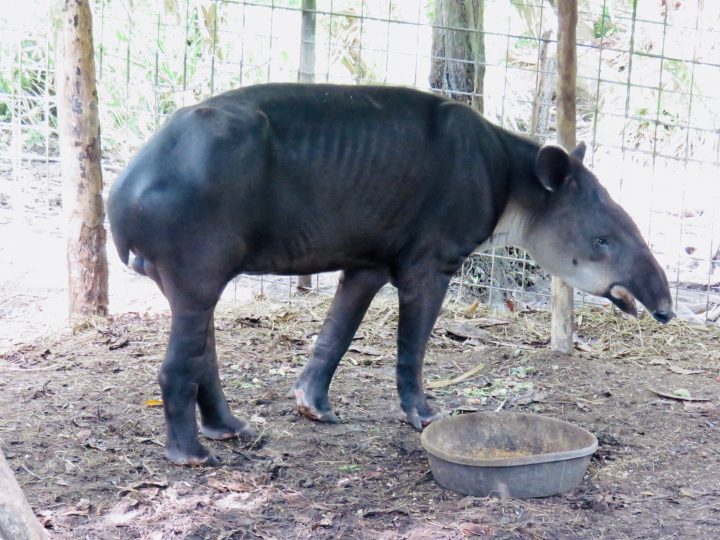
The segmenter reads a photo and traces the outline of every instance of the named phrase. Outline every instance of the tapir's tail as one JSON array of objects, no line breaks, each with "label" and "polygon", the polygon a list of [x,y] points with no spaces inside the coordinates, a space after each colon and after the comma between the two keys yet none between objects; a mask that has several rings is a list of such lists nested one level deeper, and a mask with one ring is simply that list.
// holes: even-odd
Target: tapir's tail
[{"label": "tapir's tail", "polygon": [[[147,275],[145,268],[145,261],[143,257],[135,254],[130,247],[130,243],[126,235],[120,229],[123,227],[112,227],[116,223],[111,218],[111,230],[113,238],[119,257],[123,263],[131,268],[137,273],[143,275]],[[134,255],[130,261],[131,252]]]},{"label": "tapir's tail", "polygon": [[[108,219],[113,240],[119,257],[124,264],[132,269],[139,274],[146,275],[144,258],[136,254],[132,248],[130,239],[132,235],[128,229],[128,225],[131,221],[131,210],[132,206],[124,194],[123,187],[128,180],[127,171],[121,177],[117,179],[111,188],[107,203],[107,207]],[[134,256],[130,262],[131,251]]]},{"label": "tapir's tail", "polygon": [[113,231],[113,237],[119,257],[124,264],[132,268],[137,273],[143,275],[147,275],[145,268],[145,262],[144,258],[138,255],[134,256],[130,262],[130,255],[131,251],[130,244],[124,236]]},{"label": "tapir's tail", "polygon": [[111,231],[113,236],[113,240],[120,259],[126,266],[129,265],[130,246],[128,240],[113,227],[111,222]]}]

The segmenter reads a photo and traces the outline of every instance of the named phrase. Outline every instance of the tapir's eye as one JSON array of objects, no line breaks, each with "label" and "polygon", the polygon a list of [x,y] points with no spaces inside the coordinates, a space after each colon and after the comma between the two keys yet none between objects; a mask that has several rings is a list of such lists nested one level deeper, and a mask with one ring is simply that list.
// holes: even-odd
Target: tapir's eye
[{"label": "tapir's eye", "polygon": [[605,248],[609,247],[609,243],[605,237],[597,237],[594,242],[597,247],[601,248]]}]

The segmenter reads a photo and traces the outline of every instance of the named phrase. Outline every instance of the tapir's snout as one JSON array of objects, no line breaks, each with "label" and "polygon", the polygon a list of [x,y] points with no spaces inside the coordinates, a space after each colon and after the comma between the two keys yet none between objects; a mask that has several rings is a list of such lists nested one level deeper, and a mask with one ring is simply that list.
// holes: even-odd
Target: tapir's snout
[{"label": "tapir's snout", "polygon": [[637,317],[636,299],[642,304],[655,320],[663,324],[670,322],[676,315],[673,309],[673,302],[665,273],[648,250],[644,249],[640,251],[640,256],[634,262],[635,267],[640,269],[632,278],[622,283],[613,284],[605,296],[624,312]]},{"label": "tapir's snout", "polygon": [[663,324],[666,324],[672,320],[676,315],[675,313],[669,305],[657,309],[652,312],[652,316],[659,322]]},{"label": "tapir's snout", "polygon": [[[619,284],[614,284],[605,296],[610,300],[622,311],[634,317],[637,317],[636,296],[629,288]],[[666,324],[672,320],[676,315],[672,308],[672,301],[668,292],[668,298],[660,300],[657,304],[651,307],[643,302],[643,304],[656,320],[662,324]],[[650,303],[647,298],[646,302]]]},{"label": "tapir's snout", "polygon": [[648,249],[645,256],[645,263],[637,266],[644,269],[633,279],[631,289],[650,314],[660,323],[666,324],[672,320],[676,315],[673,309],[673,300],[670,291],[665,273]]}]

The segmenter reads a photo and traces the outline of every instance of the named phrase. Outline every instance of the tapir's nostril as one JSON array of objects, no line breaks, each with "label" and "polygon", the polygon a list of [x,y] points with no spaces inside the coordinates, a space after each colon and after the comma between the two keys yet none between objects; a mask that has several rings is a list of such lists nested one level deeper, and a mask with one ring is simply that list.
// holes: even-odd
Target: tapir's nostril
[{"label": "tapir's nostril", "polygon": [[667,309],[659,309],[653,312],[652,313],[653,317],[659,322],[663,324],[667,323],[675,317],[675,313],[669,308]]}]

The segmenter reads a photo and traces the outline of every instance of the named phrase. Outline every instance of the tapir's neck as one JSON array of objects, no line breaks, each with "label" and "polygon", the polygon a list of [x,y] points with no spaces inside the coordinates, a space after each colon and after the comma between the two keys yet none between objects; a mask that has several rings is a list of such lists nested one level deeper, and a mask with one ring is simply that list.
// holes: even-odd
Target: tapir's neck
[{"label": "tapir's neck", "polygon": [[536,142],[503,129],[499,131],[500,138],[503,143],[510,165],[507,188],[508,192],[507,202],[490,237],[479,246],[477,250],[487,250],[494,247],[510,246],[528,249],[529,228],[532,214],[540,207],[544,205],[545,199],[545,193],[535,176],[534,168],[539,146]]},{"label": "tapir's neck", "polygon": [[484,251],[495,247],[512,246],[525,249],[527,241],[527,233],[529,218],[529,214],[523,207],[512,201],[509,201],[504,210],[490,237],[479,246],[477,250]]}]

